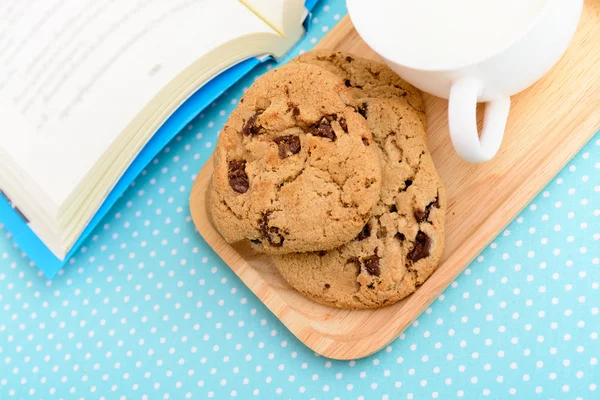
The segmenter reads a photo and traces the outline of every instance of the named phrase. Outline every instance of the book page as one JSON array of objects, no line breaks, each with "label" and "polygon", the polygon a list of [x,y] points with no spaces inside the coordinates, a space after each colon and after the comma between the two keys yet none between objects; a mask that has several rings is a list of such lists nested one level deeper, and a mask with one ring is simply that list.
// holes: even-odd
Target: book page
[{"label": "book page", "polygon": [[301,29],[301,25],[308,14],[308,10],[305,7],[305,0],[239,0],[265,21],[280,34],[283,36],[294,32],[285,32],[291,30],[297,30]]},{"label": "book page", "polygon": [[269,26],[237,0],[5,0],[0,3],[0,118],[0,148],[36,182],[55,204],[60,205],[128,124],[153,97],[179,73],[204,54],[224,43],[253,32],[274,32]]}]

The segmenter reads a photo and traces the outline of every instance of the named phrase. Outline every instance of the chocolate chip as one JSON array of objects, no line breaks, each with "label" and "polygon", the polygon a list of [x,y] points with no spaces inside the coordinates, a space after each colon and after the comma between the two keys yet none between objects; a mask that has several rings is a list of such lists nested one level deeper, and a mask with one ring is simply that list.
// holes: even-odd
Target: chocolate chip
[{"label": "chocolate chip", "polygon": [[329,139],[333,141],[337,138],[333,130],[329,121],[326,117],[323,117],[319,123],[314,125],[310,128],[310,132],[312,135],[321,137]]},{"label": "chocolate chip", "polygon": [[283,235],[280,233],[280,229],[276,227],[269,227],[268,222],[270,214],[268,211],[267,213],[263,213],[262,217],[260,221],[260,229],[263,236],[271,246],[276,247],[280,247],[283,245],[284,239]]},{"label": "chocolate chip", "polygon": [[249,188],[249,181],[248,176],[245,171],[246,161],[244,160],[232,160],[228,162],[228,175],[229,183],[232,189],[236,192],[242,194],[246,192]]},{"label": "chocolate chip", "polygon": [[417,222],[423,222],[428,219],[431,211],[431,208],[435,206],[437,208],[439,208],[439,196],[436,196],[436,199],[428,204],[425,208],[424,210],[415,210],[414,215]]},{"label": "chocolate chip", "polygon": [[263,110],[257,110],[245,123],[242,128],[242,133],[245,135],[255,135],[260,134],[262,130],[262,126],[258,126],[256,125],[256,121],[259,115],[260,115],[265,111]]},{"label": "chocolate chip", "polygon": [[414,210],[414,216],[417,222],[422,222],[426,220],[427,216],[427,214],[425,210],[420,210],[416,209],[418,210]]},{"label": "chocolate chip", "polygon": [[371,232],[370,226],[368,222],[363,228],[356,238],[356,240],[361,241],[369,237]]},{"label": "chocolate chip", "polygon": [[362,140],[364,144],[364,145],[369,146],[370,144],[369,140],[368,139],[363,137]]},{"label": "chocolate chip", "polygon": [[413,250],[409,254],[409,258],[412,263],[415,263],[421,259],[428,257],[430,255],[429,250],[430,250],[431,242],[430,238],[423,231],[419,231],[415,239],[415,244]]},{"label": "chocolate chip", "polygon": [[353,60],[353,58],[349,56],[345,56],[347,57],[345,58],[347,62],[352,62]]},{"label": "chocolate chip", "polygon": [[274,247],[280,247],[282,246],[284,241],[284,237],[278,232],[280,232],[279,228],[275,227],[270,227],[269,230],[268,240],[270,245]]},{"label": "chocolate chip", "polygon": [[[360,268],[361,264],[359,259],[356,257],[351,257],[346,260],[347,265],[348,264],[354,264]],[[360,271],[359,272],[360,274]]]},{"label": "chocolate chip", "polygon": [[401,95],[401,97],[405,97],[407,94],[407,92],[403,92]]},{"label": "chocolate chip", "polygon": [[324,287],[327,289],[329,289],[331,287],[330,284],[326,283],[325,283]]},{"label": "chocolate chip", "polygon": [[392,204],[389,208],[389,212],[391,213],[399,211],[397,209],[397,208],[396,204]]},{"label": "chocolate chip", "polygon": [[365,118],[367,118],[367,103],[362,103],[362,104],[358,106],[358,112]]},{"label": "chocolate chip", "polygon": [[347,124],[345,118],[341,117],[338,122],[339,122],[340,126],[345,133],[348,133],[348,129]]},{"label": "chocolate chip", "polygon": [[254,244],[261,244],[261,241],[258,239],[254,239],[250,241]]},{"label": "chocolate chip", "polygon": [[317,251],[317,254],[321,257],[325,256],[327,253],[327,251]]},{"label": "chocolate chip", "polygon": [[399,233],[396,233],[394,237],[401,241],[404,241],[405,239],[405,235],[403,233],[397,232]]},{"label": "chocolate chip", "polygon": [[375,253],[375,255],[367,257],[362,260],[366,270],[371,276],[380,276],[379,259],[380,259]]},{"label": "chocolate chip", "polygon": [[413,181],[409,179],[408,179],[404,181],[405,185],[405,190],[412,185]]},{"label": "chocolate chip", "polygon": [[275,138],[274,141],[278,146],[279,150],[279,156],[282,160],[292,155],[299,153],[301,149],[301,145],[299,137],[295,135],[290,135],[288,136],[284,136]]},{"label": "chocolate chip", "polygon": [[300,113],[300,111],[297,105],[291,102],[288,102],[287,105],[288,105],[287,112],[292,111],[292,114],[295,119]]},{"label": "chocolate chip", "polygon": [[436,199],[428,204],[426,207],[427,213],[427,215],[428,217],[431,210],[432,207],[437,208],[441,207],[440,206],[439,199],[439,195],[440,194],[436,195]]}]

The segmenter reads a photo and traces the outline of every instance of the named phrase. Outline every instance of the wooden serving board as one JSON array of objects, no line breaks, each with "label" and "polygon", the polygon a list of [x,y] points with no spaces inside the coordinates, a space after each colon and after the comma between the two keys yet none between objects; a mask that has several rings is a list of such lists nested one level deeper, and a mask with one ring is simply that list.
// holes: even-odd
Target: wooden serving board
[{"label": "wooden serving board", "polygon": [[[211,225],[205,207],[205,197],[213,169],[211,157],[199,173],[191,193],[191,212],[198,231],[206,241],[271,311],[304,343],[316,352],[334,359],[355,359],[374,353],[396,338],[455,278],[468,264],[530,201],[600,128],[600,1],[591,0],[586,3],[577,33],[567,53],[551,72],[529,89],[513,97],[505,138],[499,153],[493,160],[482,164],[470,164],[457,157],[450,141],[447,122],[447,101],[424,94],[428,122],[428,145],[438,170],[446,185],[449,198],[445,250],[438,269],[413,295],[394,305],[377,310],[357,311],[340,310],[317,304],[301,296],[283,281],[267,256],[256,254],[244,245],[231,246],[224,241]],[[346,16],[319,44],[318,48],[345,50],[367,58],[378,58],[360,38]]]}]

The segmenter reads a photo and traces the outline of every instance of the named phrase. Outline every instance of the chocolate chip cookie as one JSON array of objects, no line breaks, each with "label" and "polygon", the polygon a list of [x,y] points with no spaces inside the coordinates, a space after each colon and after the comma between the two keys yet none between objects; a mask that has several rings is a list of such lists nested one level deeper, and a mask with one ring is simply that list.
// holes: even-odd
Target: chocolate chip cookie
[{"label": "chocolate chip cookie", "polygon": [[411,109],[415,111],[423,125],[425,135],[427,128],[427,123],[423,101],[419,91],[413,86],[401,78],[383,63],[359,57],[349,53],[327,50],[317,50],[302,54],[293,60],[296,62],[313,64],[332,72],[341,77],[347,86],[351,88],[355,97],[359,100],[369,97],[384,98],[399,98],[398,107],[402,105],[407,110]]},{"label": "chocolate chip cookie", "polygon": [[445,190],[426,147],[422,125],[415,114],[406,115],[399,112],[403,106],[394,99],[365,99],[366,109],[365,115],[370,126],[382,165],[382,178],[381,197],[369,221],[351,242],[329,251],[273,256],[276,267],[291,286],[315,301],[336,307],[353,309],[374,308],[392,304],[410,294],[431,275],[437,265],[444,246],[445,215],[447,204]]},{"label": "chocolate chip cookie", "polygon": [[245,94],[222,130],[215,150],[213,183],[209,200],[209,210],[216,227],[229,244],[249,238],[257,251],[275,254],[333,249],[349,241],[358,234],[369,219],[379,197],[381,182],[381,170],[371,132],[350,90],[339,76],[313,65],[294,63],[273,70],[259,78]]}]

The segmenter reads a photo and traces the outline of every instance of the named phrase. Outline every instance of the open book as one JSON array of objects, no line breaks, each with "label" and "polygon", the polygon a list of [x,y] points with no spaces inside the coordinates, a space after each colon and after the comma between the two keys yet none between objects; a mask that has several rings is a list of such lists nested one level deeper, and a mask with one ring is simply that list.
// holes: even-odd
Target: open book
[{"label": "open book", "polygon": [[[145,0],[47,0],[33,4],[34,0],[8,0],[0,4],[0,117],[3,126],[0,130],[0,221],[11,230],[16,215],[41,241],[36,248],[46,247],[59,263],[64,261],[77,243],[107,210],[99,214],[98,209],[110,207],[144,165],[191,119],[225,89],[268,55],[279,58],[285,55],[304,34],[303,22],[308,12],[303,0],[179,0],[167,1]],[[49,276],[54,273],[39,265]]]}]

